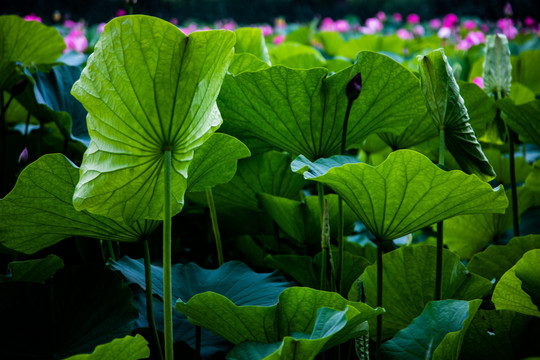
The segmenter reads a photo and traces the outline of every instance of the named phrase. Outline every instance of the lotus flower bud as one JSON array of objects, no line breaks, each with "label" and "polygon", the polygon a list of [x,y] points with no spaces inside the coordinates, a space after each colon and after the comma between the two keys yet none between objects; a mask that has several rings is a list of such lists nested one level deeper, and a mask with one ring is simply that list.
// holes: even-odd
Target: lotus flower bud
[{"label": "lotus flower bud", "polygon": [[12,96],[17,96],[23,93],[29,81],[27,78],[24,78],[16,83],[12,88],[11,91]]},{"label": "lotus flower bud", "polygon": [[362,86],[362,80],[361,73],[356,74],[351,81],[347,84],[346,91],[347,98],[351,101],[356,100],[359,96],[361,92]]},{"label": "lotus flower bud", "polygon": [[28,161],[28,150],[26,146],[21,153],[18,160],[18,163],[22,165],[26,164]]}]

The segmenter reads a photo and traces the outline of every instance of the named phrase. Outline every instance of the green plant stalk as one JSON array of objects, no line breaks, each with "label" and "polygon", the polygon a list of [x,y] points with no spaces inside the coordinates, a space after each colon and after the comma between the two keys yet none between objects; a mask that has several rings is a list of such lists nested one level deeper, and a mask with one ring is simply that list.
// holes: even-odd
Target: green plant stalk
[{"label": "green plant stalk", "polygon": [[201,346],[202,338],[201,327],[199,326],[195,326],[196,330],[196,341],[195,348],[196,346],[195,353],[195,359],[199,360],[200,358],[201,360],[200,352],[201,354]]},{"label": "green plant stalk", "polygon": [[218,265],[222,267],[224,261],[221,238],[219,228],[216,210],[214,201],[213,196],[212,189],[207,189],[206,191],[207,201],[209,206],[212,225],[212,227],[215,239],[217,252],[218,261]]},{"label": "green plant stalk", "polygon": [[[442,295],[442,265],[443,243],[443,221],[437,223],[437,231],[436,254],[436,264],[435,285],[435,289],[434,300],[440,300]],[[440,130],[439,153],[439,164],[443,166],[445,165],[445,129],[441,125]]]},{"label": "green plant stalk", "polygon": [[115,261],[117,260],[116,257],[112,242],[113,241],[107,241],[107,246],[109,254],[109,258],[110,258]]},{"label": "green plant stalk", "polygon": [[325,241],[324,240],[324,233],[325,229],[324,220],[324,208],[325,210],[324,201],[324,184],[317,182],[317,188],[319,204],[320,212],[321,234],[321,239],[322,237],[321,244],[322,253],[321,260],[321,271],[320,286],[320,290],[326,290],[326,268],[328,255]]},{"label": "green plant stalk", "polygon": [[515,169],[515,157],[513,136],[514,134],[512,130],[506,124],[506,130],[508,138],[509,150],[509,159],[511,187],[512,199],[512,207],[513,223],[514,237],[520,237],[519,218],[519,211],[518,204],[517,187]]},{"label": "green plant stalk", "polygon": [[[383,265],[382,254],[383,256],[382,241],[378,238],[376,239],[377,249],[377,307],[382,309],[383,305]],[[382,314],[377,316],[377,323],[376,346],[376,358],[380,360],[380,353],[382,342],[382,327],[383,321]]]},{"label": "green plant stalk", "polygon": [[164,175],[165,179],[164,184],[165,189],[164,194],[164,210],[163,233],[163,277],[164,299],[164,323],[165,345],[165,360],[174,360],[173,343],[174,345],[173,336],[172,305],[172,281],[171,277],[172,255],[172,236],[171,232],[172,226],[171,211],[171,178],[172,154],[170,149],[164,150]]},{"label": "green plant stalk", "polygon": [[[5,171],[7,163],[7,129],[6,118],[5,118],[7,110],[13,99],[13,95],[12,94],[5,105],[4,102],[4,92],[0,90],[0,105],[1,109],[0,114],[0,141],[1,145],[0,152],[0,169]],[[8,189],[5,189],[6,183],[4,176],[0,176],[0,197],[6,194]]]},{"label": "green plant stalk", "polygon": [[163,355],[161,345],[157,331],[155,322],[155,318],[153,308],[153,298],[152,281],[151,264],[150,253],[149,248],[148,241],[146,238],[142,241],[144,256],[145,278],[146,292],[145,290],[146,298],[147,321],[154,338],[154,339],[159,355],[159,359],[163,360]]}]

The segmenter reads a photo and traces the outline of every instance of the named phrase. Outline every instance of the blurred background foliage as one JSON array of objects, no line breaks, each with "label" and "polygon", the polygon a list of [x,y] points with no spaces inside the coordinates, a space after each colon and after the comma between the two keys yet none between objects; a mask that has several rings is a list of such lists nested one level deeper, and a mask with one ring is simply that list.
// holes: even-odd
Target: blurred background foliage
[{"label": "blurred background foliage", "polygon": [[[475,16],[487,20],[493,20],[503,17],[503,8],[507,0],[484,0],[480,3],[468,0],[382,0],[376,1],[368,0],[199,0],[138,0],[133,12],[157,16],[165,19],[176,18],[180,23],[190,20],[210,22],[220,19],[234,19],[237,23],[244,24],[269,22],[278,16],[283,16],[288,21],[308,21],[319,16],[337,18],[353,16],[360,20],[373,16],[378,10],[389,13],[398,12],[405,14],[416,13],[423,19],[443,16],[448,13],[459,15]],[[128,9],[127,0],[94,0],[90,1],[56,0],[30,0],[10,1],[2,0],[1,14],[17,14],[23,16],[29,13],[34,13],[39,16],[47,23],[51,23],[55,12],[62,14],[63,19],[70,18],[74,20],[83,19],[89,23],[96,23],[106,21],[114,16],[119,9]],[[536,0],[509,1],[517,18],[528,16],[535,18],[540,17],[540,3]]]}]

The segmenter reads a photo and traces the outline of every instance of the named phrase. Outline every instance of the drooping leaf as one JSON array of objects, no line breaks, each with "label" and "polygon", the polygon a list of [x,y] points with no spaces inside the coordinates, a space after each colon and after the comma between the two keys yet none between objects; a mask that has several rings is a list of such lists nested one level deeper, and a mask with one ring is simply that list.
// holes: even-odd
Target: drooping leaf
[{"label": "drooping leaf", "polygon": [[141,335],[137,335],[134,337],[130,336],[126,336],[123,338],[116,339],[108,343],[97,346],[91,354],[87,354],[75,355],[68,358],[65,360],[102,360],[106,359],[113,360],[136,360],[145,359],[150,356],[150,350],[148,346],[148,342]]},{"label": "drooping leaf", "polygon": [[249,149],[240,141],[226,134],[216,133],[209,138],[203,145],[196,150],[188,169],[187,187],[188,191],[203,191],[211,188],[216,185],[226,183],[232,179],[236,172],[238,159],[249,157],[250,153]]},{"label": "drooping leaf", "polygon": [[431,115],[433,122],[438,130],[444,130],[444,138],[446,147],[451,152],[463,171],[469,174],[475,174],[485,180],[491,180],[495,175],[494,171],[483,153],[469,120],[469,115],[455,78],[443,50],[439,49],[424,56],[418,56],[419,63],[420,81],[428,111]]},{"label": "drooping leaf", "polygon": [[304,173],[304,177],[327,185],[337,192],[375,236],[381,240],[393,240],[445,219],[458,215],[490,212],[503,213],[508,203],[502,187],[494,189],[473,175],[467,175],[460,171],[446,172],[435,165],[426,157],[416,152],[408,150],[399,150],[392,153],[383,163],[376,167],[361,163],[355,163],[334,167],[325,166],[318,161],[308,166],[310,170],[305,172],[306,159],[302,159],[302,165],[296,165],[301,158],[294,161],[292,168]]},{"label": "drooping leaf", "polygon": [[501,34],[494,35],[488,35],[486,38],[486,48],[483,70],[483,79],[484,89],[488,94],[492,94],[500,99],[500,98],[509,96],[512,78],[512,66],[510,60],[510,51],[508,45],[508,41],[505,35]]},{"label": "drooping leaf", "polygon": [[63,359],[72,355],[91,352],[96,346],[130,334],[134,321],[137,317],[137,311],[131,302],[132,294],[127,285],[123,284],[119,276],[100,266],[86,265],[59,271],[49,285],[31,283],[15,282],[0,284],[0,315],[4,324],[11,324],[0,328],[0,335],[2,339],[1,358],[12,359],[28,358],[51,359]]},{"label": "drooping leaf", "polygon": [[235,29],[236,36],[235,53],[238,54],[246,53],[251,54],[255,56],[259,59],[268,64],[270,63],[270,60],[264,37],[260,28],[250,27],[246,27],[242,28]]},{"label": "drooping leaf", "polygon": [[263,70],[269,68],[269,65],[252,54],[246,53],[235,54],[231,63],[228,69],[229,73],[237,75],[243,72],[250,71],[256,71]]},{"label": "drooping leaf", "polygon": [[317,67],[325,67],[326,60],[318,50],[310,46],[292,42],[286,42],[270,51],[269,55],[273,65],[281,65],[297,69],[309,69]]},{"label": "drooping leaf", "polygon": [[[482,89],[475,84],[461,81],[458,81],[461,96],[467,109],[470,120],[470,124],[474,131],[477,138],[480,138],[484,133],[488,125],[492,122],[496,115],[496,107],[493,98],[489,97]],[[482,151],[486,154],[486,149]],[[497,173],[496,169],[493,170]]]},{"label": "drooping leaf", "polygon": [[236,76],[226,76],[218,102],[221,111],[225,120],[222,131],[241,138],[245,136],[256,137],[275,147],[297,155],[302,154],[311,160],[337,154],[340,148],[343,122],[348,101],[345,92],[346,84],[361,71],[363,83],[362,94],[353,104],[348,124],[348,135],[347,142],[351,147],[357,146],[370,134],[380,132],[390,132],[399,133],[412,121],[425,113],[417,78],[410,71],[384,55],[368,52],[361,52],[358,56],[354,65],[334,75],[327,77],[327,70],[317,68],[306,70],[291,69],[279,66],[256,72],[246,72]]},{"label": "drooping leaf", "polygon": [[51,254],[42,259],[19,261],[13,261],[8,264],[9,276],[4,275],[0,275],[0,283],[5,282],[12,281],[16,282],[17,281],[39,283],[43,284],[47,279],[53,276],[56,272],[64,267],[64,263],[62,259],[55,255]]},{"label": "drooping leaf", "polygon": [[[399,248],[383,255],[383,308],[387,311],[384,316],[382,333],[383,339],[393,336],[396,332],[407,327],[415,317],[419,316],[424,310],[426,304],[433,299],[435,292],[435,277],[436,247],[428,245],[424,246],[408,246]],[[457,256],[449,251],[444,249],[442,267],[442,299],[471,300],[481,298],[491,291],[492,285],[490,281],[480,276],[469,273]],[[363,283],[366,299],[366,304],[371,305],[376,304],[377,282],[376,265],[369,265],[359,279]],[[370,335],[375,335],[376,323],[370,321]]]},{"label": "drooping leaf", "polygon": [[344,342],[352,338],[367,334],[368,330],[366,322],[355,327],[350,326],[347,328],[348,323],[347,314],[349,309],[339,311],[324,307],[317,310],[317,318],[312,332],[308,333],[295,333],[285,337],[281,343],[273,343],[269,344],[257,342],[245,342],[238,345],[227,355],[226,359],[245,360],[255,359],[254,358],[267,360],[274,359],[288,360],[313,359],[321,352],[333,346]]},{"label": "drooping leaf", "polygon": [[2,15],[0,18],[0,58],[3,61],[18,61],[25,65],[29,65],[33,63],[53,63],[62,53],[66,46],[62,37],[56,29],[35,21],[27,21],[15,15]]},{"label": "drooping leaf", "polygon": [[428,303],[421,315],[413,320],[408,327],[400,331],[390,340],[381,345],[381,354],[384,359],[406,359],[411,360],[440,359],[457,359],[460,352],[461,343],[469,325],[481,304],[481,300],[466,301],[460,300],[443,300]]},{"label": "drooping leaf", "polygon": [[142,218],[159,219],[163,216],[164,179],[163,154],[167,149],[172,151],[172,198],[173,215],[181,210],[186,186],[187,171],[195,149],[204,143],[222,122],[215,102],[223,77],[232,58],[234,36],[232,32],[218,30],[192,33],[188,38],[177,27],[161,19],[140,15],[115,18],[107,24],[79,81],[75,83],[71,93],[85,106],[89,113],[87,120],[91,141],[81,164],[81,176],[73,198],[75,208],[119,219],[129,223]]},{"label": "drooping leaf", "polygon": [[520,137],[529,142],[540,145],[540,129],[538,125],[538,120],[540,117],[540,100],[536,100],[531,102],[520,105],[515,105],[512,99],[507,98],[497,101],[496,105],[507,115],[506,121],[509,127],[518,133]]},{"label": "drooping leaf", "polygon": [[534,249],[525,253],[521,259],[501,277],[494,290],[492,300],[497,310],[509,310],[532,316],[540,317],[540,278],[538,274],[540,274],[540,249]]},{"label": "drooping leaf", "polygon": [[281,341],[283,337],[292,335],[296,333],[311,333],[316,323],[319,308],[327,307],[339,311],[344,311],[347,319],[347,324],[343,330],[348,331],[355,329],[363,322],[384,312],[383,309],[373,309],[364,303],[348,301],[336,293],[327,292],[306,288],[293,287],[283,291],[279,296],[279,303],[271,306],[236,306],[232,301],[221,295],[211,292],[196,295],[186,303],[179,300],[176,305],[177,310],[187,315],[193,324],[202,326],[236,344],[248,341],[271,343]]},{"label": "drooping leaf", "polygon": [[158,226],[160,222],[142,221],[131,226],[98,215],[94,215],[84,211],[78,211],[73,207],[72,198],[79,176],[78,168],[61,154],[48,154],[27,166],[20,175],[14,188],[4,199],[0,200],[0,243],[4,246],[14,250],[30,254],[54,244],[66,238],[73,236],[85,236],[105,240],[133,242],[150,233]]},{"label": "drooping leaf", "polygon": [[513,311],[497,310],[479,310],[472,322],[463,341],[461,357],[467,359],[489,360],[494,359],[508,360],[517,359],[523,359],[529,354],[539,353],[540,347],[536,340],[538,332],[540,329],[540,322],[538,318],[521,314]]}]

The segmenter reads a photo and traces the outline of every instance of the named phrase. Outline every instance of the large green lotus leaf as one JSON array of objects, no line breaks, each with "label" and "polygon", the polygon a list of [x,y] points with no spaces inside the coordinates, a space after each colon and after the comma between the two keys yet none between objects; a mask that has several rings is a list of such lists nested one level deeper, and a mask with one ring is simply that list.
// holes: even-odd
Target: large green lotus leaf
[{"label": "large green lotus leaf", "polygon": [[[255,273],[243,263],[236,261],[224,263],[219,269],[204,269],[193,263],[173,265],[172,270],[173,298],[187,301],[195,295],[209,291],[223,295],[239,306],[244,305],[271,306],[277,302],[279,294],[291,284],[275,272],[271,273]],[[112,268],[121,272],[129,283],[137,284],[142,290],[146,289],[144,264],[142,259],[138,260],[122,257],[118,262],[110,261]],[[175,341],[183,341],[195,349],[196,345],[195,328],[184,315],[174,310],[173,324]],[[156,297],[154,307],[156,322],[158,329],[163,329],[163,268],[152,264],[152,276],[153,292]],[[220,336],[213,335],[210,331],[203,329],[202,336],[201,350],[206,357],[225,350],[229,347]],[[136,305],[141,313],[146,314],[145,294],[141,292],[135,293]],[[145,316],[139,318],[137,326],[142,327],[148,326]]]},{"label": "large green lotus leaf", "polygon": [[[497,175],[496,178],[497,183],[502,184],[507,188],[510,188],[511,184],[510,165],[510,161],[508,156],[504,156],[501,151],[495,148],[489,148],[484,151],[485,155],[487,156]],[[517,184],[523,183],[533,168],[527,161],[525,157],[519,156],[520,154],[516,152],[514,160],[514,168]]]},{"label": "large green lotus leaf", "polygon": [[203,191],[211,188],[216,185],[226,183],[232,179],[236,172],[238,159],[249,157],[250,153],[249,149],[241,142],[237,139],[225,134],[217,133],[212,136],[200,147],[195,152],[192,160],[189,166],[188,172],[187,187],[188,191]]},{"label": "large green lotus leaf", "polygon": [[17,97],[17,100],[34,116],[43,122],[54,122],[62,133],[64,138],[77,140],[88,146],[90,141],[86,121],[87,112],[81,104],[69,93],[76,80],[78,80],[81,74],[81,68],[77,66],[58,65],[47,71],[42,71],[36,68],[28,72],[35,84],[27,87],[25,92]]},{"label": "large green lotus leaf", "polygon": [[[538,160],[533,164],[532,169],[525,179],[525,187],[536,193],[540,193],[540,160]],[[516,181],[518,181],[517,178]]]},{"label": "large green lotus leaf", "polygon": [[495,359],[506,360],[521,359],[525,358],[527,354],[538,354],[540,350],[537,339],[537,335],[539,330],[540,322],[537,318],[511,311],[499,310],[479,310],[471,324],[464,339],[462,347],[461,358],[466,359],[489,360]]},{"label": "large green lotus leaf", "polygon": [[522,51],[519,55],[518,65],[512,69],[512,74],[514,79],[520,83],[526,86],[533,91],[535,95],[540,95],[540,73],[538,70],[538,64],[540,61],[540,50],[537,49],[533,50]]},{"label": "large green lotus leaf", "polygon": [[423,360],[428,359],[457,359],[461,348],[461,342],[469,324],[474,317],[481,303],[481,300],[466,301],[460,300],[443,300],[428,303],[421,315],[413,320],[408,327],[400,331],[390,340],[381,345],[381,354],[383,359]]},{"label": "large green lotus leaf", "polygon": [[384,309],[374,309],[363,303],[348,301],[336,293],[320,291],[309,288],[292,287],[283,291],[279,296],[279,302],[271,306],[238,306],[224,296],[211,292],[195,295],[186,304],[180,300],[176,303],[176,309],[186,315],[193,324],[202,326],[236,344],[246,341],[269,343],[281,341],[283,337],[292,335],[296,333],[311,333],[316,323],[318,309],[325,307],[340,311],[346,310],[347,324],[345,328],[356,328],[363,322],[384,312]]},{"label": "large green lotus leaf", "polygon": [[[412,246],[402,247],[383,255],[383,307],[387,312],[383,317],[383,326],[382,333],[383,339],[393,336],[396,332],[408,326],[414,318],[420,315],[424,309],[425,305],[433,299],[435,292],[435,273],[436,251],[435,246]],[[458,257],[449,251],[444,249],[442,267],[442,299],[470,300],[482,298],[492,290],[492,283],[483,277],[469,273]],[[376,304],[377,284],[377,274],[376,265],[369,265],[359,279],[363,283],[366,299],[366,304],[371,305]],[[370,333],[374,336],[376,326],[375,321],[370,323]]]},{"label": "large green lotus leaf", "polygon": [[520,105],[515,105],[513,100],[507,98],[497,101],[496,105],[507,115],[506,120],[509,127],[518,133],[520,137],[529,142],[535,143],[536,145],[540,145],[540,128],[538,125],[538,120],[540,117],[540,100],[537,100]]},{"label": "large green lotus leaf", "polygon": [[238,170],[232,180],[226,184],[216,186],[213,190],[214,201],[218,207],[238,207],[254,211],[261,211],[258,206],[259,202],[257,198],[257,193],[265,193],[291,199],[298,199],[300,190],[306,185],[306,181],[300,175],[293,173],[290,169],[291,156],[288,154],[274,151],[270,151],[247,159],[243,159],[238,162]]},{"label": "large green lotus leaf", "polygon": [[245,360],[256,359],[274,360],[289,360],[314,359],[319,353],[353,338],[368,334],[368,325],[364,322],[351,327],[348,323],[347,315],[348,309],[340,311],[324,307],[317,310],[317,317],[312,333],[296,333],[284,338],[277,348],[275,343],[270,344],[250,342],[245,342],[235,347],[232,351],[228,353],[226,359]]},{"label": "large green lotus leaf", "polygon": [[177,27],[161,19],[140,15],[115,18],[107,24],[79,81],[75,83],[71,93],[85,106],[89,113],[87,120],[91,141],[81,164],[81,176],[74,195],[73,201],[76,208],[130,223],[139,219],[161,219],[163,215],[164,181],[164,150],[172,150],[172,200],[173,214],[178,213],[182,207],[188,169],[193,153],[219,126],[222,121],[215,102],[225,73],[233,55],[234,33],[222,30],[194,32],[188,38]]},{"label": "large green lotus leaf", "polygon": [[387,35],[383,36],[376,34],[371,35],[365,35],[355,39],[351,39],[342,44],[337,51],[337,55],[343,56],[351,59],[355,58],[356,54],[360,51],[388,52],[396,54],[402,54],[405,47],[405,42],[396,35]]},{"label": "large green lotus leaf", "polygon": [[226,76],[218,101],[219,107],[225,120],[223,131],[238,137],[247,136],[257,137],[270,145],[297,155],[302,154],[311,160],[337,154],[341,146],[342,130],[348,100],[345,94],[345,89],[349,81],[360,72],[362,76],[362,95],[353,104],[348,124],[348,133],[347,142],[351,148],[359,145],[371,133],[384,132],[400,133],[411,122],[422,116],[425,112],[417,78],[408,70],[388,57],[373,52],[363,52],[358,54],[355,64],[340,72],[328,77],[326,69],[318,68],[303,70],[274,66],[266,70],[242,73],[236,76]]},{"label": "large green lotus leaf", "polygon": [[92,352],[96,346],[130,334],[138,313],[132,303],[132,293],[128,286],[122,283],[120,277],[101,266],[93,265],[85,265],[59,271],[47,285],[31,283],[15,282],[0,284],[0,315],[4,324],[10,325],[0,327],[0,335],[2,339],[2,347],[0,351],[2,358],[9,359],[31,358],[36,359],[63,359],[72,355]]},{"label": "large green lotus leaf", "polygon": [[525,253],[521,259],[501,277],[494,290],[492,300],[497,310],[509,310],[532,316],[540,317],[540,313],[539,309],[540,303],[540,278],[538,274],[540,274],[540,249],[534,249]]},{"label": "large green lotus leaf", "polygon": [[475,255],[468,264],[467,267],[470,271],[491,280],[492,279],[499,280],[506,271],[513,267],[526,252],[535,249],[540,249],[540,235],[528,235],[528,236],[513,238],[507,245],[491,245],[484,251]]},{"label": "large green lotus leaf", "polygon": [[273,65],[281,65],[298,69],[309,69],[317,67],[325,67],[326,60],[318,50],[310,46],[292,42],[286,42],[270,51],[270,58]]},{"label": "large green lotus leaf", "polygon": [[[338,56],[340,48],[345,42],[345,41],[340,33],[332,31],[320,31],[316,36],[318,40],[322,43],[324,52],[331,56]],[[357,54],[355,53],[353,57]]]},{"label": "large green lotus leaf", "polygon": [[444,171],[432,163],[427,157],[414,151],[406,150],[399,150],[390,154],[384,162],[376,167],[363,163],[353,163],[333,167],[318,165],[319,161],[309,166],[309,171],[304,172],[306,159],[299,165],[292,164],[293,169],[304,173],[305,178],[325,184],[338,193],[374,235],[381,240],[393,240],[445,219],[458,215],[481,213],[503,213],[508,204],[503,187],[493,188],[473,175],[467,175],[460,171]]},{"label": "large green lotus leaf", "polygon": [[0,275],[0,283],[10,281],[16,281],[40,283],[43,284],[45,280],[52,277],[56,272],[64,267],[64,263],[62,259],[55,255],[51,254],[42,259],[29,260],[23,261],[14,261],[9,263],[8,266],[9,275]]},{"label": "large green lotus leaf", "polygon": [[66,46],[62,37],[56,29],[35,21],[26,21],[19,17],[14,15],[4,15],[0,17],[0,58],[3,61],[18,61],[25,65],[29,65],[33,63],[52,63],[61,56]]},{"label": "large green lotus leaf", "polygon": [[472,126],[477,137],[481,137],[484,133],[488,125],[492,122],[496,115],[496,107],[493,98],[487,95],[480,87],[475,84],[462,81],[458,81],[461,97],[463,98],[466,109],[467,108],[471,126]]},{"label": "large green lotus leaf", "polygon": [[470,123],[469,115],[452,70],[442,48],[423,56],[418,57],[419,62],[420,81],[428,110],[437,129],[444,129],[445,144],[463,170],[469,174],[475,174],[485,180],[490,180],[496,175],[483,152]]},{"label": "large green lotus leaf", "polygon": [[73,193],[79,177],[79,171],[77,167],[61,154],[48,154],[27,166],[20,175],[14,188],[4,199],[0,200],[0,243],[4,246],[14,250],[30,254],[54,244],[66,238],[73,236],[85,236],[105,240],[135,242],[154,230],[160,222],[142,221],[129,226],[105,217],[75,210],[72,203]]},{"label": "large green lotus leaf", "polygon": [[87,354],[75,355],[68,358],[65,360],[102,360],[106,359],[111,360],[136,360],[145,359],[150,356],[150,350],[148,346],[148,342],[140,335],[136,335],[135,337],[129,336],[122,338],[115,339],[108,343],[97,346],[91,354]]},{"label": "large green lotus leaf", "polygon": [[228,72],[236,75],[248,71],[255,71],[264,70],[270,67],[268,64],[258,58],[254,55],[247,53],[236,53],[228,69]]},{"label": "large green lotus leaf", "polygon": [[255,56],[262,61],[268,64],[270,63],[270,60],[264,37],[260,28],[250,27],[246,27],[242,28],[235,29],[236,36],[235,53],[238,54],[246,53],[251,54]]},{"label": "large green lotus leaf", "polygon": [[[274,196],[269,194],[261,193],[259,195],[260,205],[284,231],[298,242],[306,245],[315,243],[320,245],[321,237],[320,219],[321,217],[318,196],[312,196],[306,197],[304,202],[293,200],[287,198]],[[338,236],[339,213],[338,208],[338,196],[334,194],[330,194],[324,197],[328,205],[328,209],[330,229],[330,236],[333,240]],[[349,207],[345,204],[343,208],[343,215],[345,234],[348,230],[352,231],[353,223],[357,220],[356,216]]]},{"label": "large green lotus leaf", "polygon": [[520,83],[514,82],[513,81],[509,98],[513,100],[516,105],[521,105],[528,102],[535,100],[535,96],[534,92],[524,85]]},{"label": "large green lotus leaf", "polygon": [[378,134],[382,140],[394,150],[401,149],[406,149],[420,144],[433,138],[438,138],[438,131],[433,125],[430,114],[426,112],[424,116],[415,120],[414,122],[411,122],[407,128],[399,134],[385,133]]},{"label": "large green lotus leaf", "polygon": [[488,94],[492,94],[499,98],[509,96],[512,78],[512,65],[510,59],[510,52],[507,38],[501,34],[495,35],[488,35],[486,39],[486,53],[483,68],[483,79],[484,89]]}]

